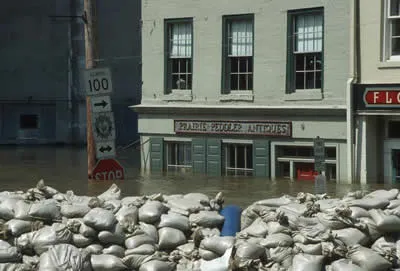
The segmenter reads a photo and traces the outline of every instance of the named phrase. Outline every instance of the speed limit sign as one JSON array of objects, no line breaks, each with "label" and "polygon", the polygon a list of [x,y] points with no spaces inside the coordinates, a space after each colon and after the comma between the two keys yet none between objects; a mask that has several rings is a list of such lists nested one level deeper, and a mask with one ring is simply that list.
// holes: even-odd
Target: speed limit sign
[{"label": "speed limit sign", "polygon": [[98,68],[94,69],[91,69],[85,70],[84,79],[85,77],[85,83],[86,95],[88,96],[101,95],[108,94],[112,92],[112,87],[111,72],[109,68]]}]

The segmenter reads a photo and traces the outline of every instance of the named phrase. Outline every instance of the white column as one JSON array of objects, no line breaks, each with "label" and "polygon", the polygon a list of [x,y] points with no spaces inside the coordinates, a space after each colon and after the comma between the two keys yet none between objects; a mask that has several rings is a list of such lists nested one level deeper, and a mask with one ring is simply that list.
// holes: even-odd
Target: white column
[{"label": "white column", "polygon": [[275,150],[276,146],[274,142],[271,142],[270,159],[270,163],[271,169],[270,167],[271,176],[271,180],[276,180],[276,161]]},{"label": "white column", "polygon": [[359,129],[360,136],[359,139],[360,139],[358,149],[359,147],[358,155],[359,155],[358,159],[360,159],[359,165],[360,183],[362,184],[366,184],[367,182],[367,116],[361,116],[360,120]]},{"label": "white column", "polygon": [[290,180],[292,180],[293,182],[295,173],[294,161],[290,160]]}]

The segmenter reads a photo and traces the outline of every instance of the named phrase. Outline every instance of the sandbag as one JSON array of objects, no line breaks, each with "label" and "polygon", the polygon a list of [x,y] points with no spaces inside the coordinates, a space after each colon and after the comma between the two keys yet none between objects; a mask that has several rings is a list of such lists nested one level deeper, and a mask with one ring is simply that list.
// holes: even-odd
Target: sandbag
[{"label": "sandbag", "polygon": [[275,207],[277,208],[281,206],[289,204],[294,202],[295,199],[294,198],[287,195],[285,195],[283,196],[278,198],[274,198],[262,200],[255,202],[255,204],[268,206],[271,207]]},{"label": "sandbag", "polygon": [[331,267],[331,271],[362,271],[364,270],[360,267],[352,263],[350,260],[346,259],[340,259],[333,262],[332,261]]},{"label": "sandbag", "polygon": [[23,220],[16,219],[12,219],[8,221],[5,224],[12,235],[17,237],[24,233],[30,232],[32,228],[32,222]]},{"label": "sandbag", "polygon": [[185,232],[189,231],[190,227],[189,223],[189,219],[185,216],[177,214],[171,213],[167,214],[162,214],[161,217],[159,224],[158,223],[158,228],[169,227],[177,229],[182,231]]},{"label": "sandbag", "polygon": [[312,255],[300,253],[300,254],[295,255],[293,258],[293,264],[291,270],[292,271],[321,271],[324,263],[324,256],[316,255]]},{"label": "sandbag", "polygon": [[144,244],[132,249],[129,249],[125,250],[125,256],[133,254],[144,255],[150,255],[154,253],[155,251],[155,246],[151,244]]},{"label": "sandbag", "polygon": [[230,249],[227,249],[223,256],[210,261],[204,261],[202,258],[200,261],[200,270],[203,271],[228,271],[230,270],[229,266],[230,260],[232,253],[232,248],[228,248]]},{"label": "sandbag", "polygon": [[354,206],[350,207],[349,207],[351,211],[351,218],[355,219],[363,217],[370,217],[370,215],[368,211],[360,207]]},{"label": "sandbag", "polygon": [[2,219],[9,220],[13,218],[14,218],[14,209],[16,205],[16,203],[20,201],[20,199],[16,198],[7,198],[0,203],[0,218]]},{"label": "sandbag", "polygon": [[176,266],[176,263],[163,261],[157,260],[152,260],[141,265],[139,269],[139,271],[171,271],[175,270]]},{"label": "sandbag", "polygon": [[218,212],[214,211],[199,211],[201,212],[195,214],[191,214],[189,217],[189,221],[192,226],[196,226],[214,228],[220,228],[224,222],[224,217],[219,214]]},{"label": "sandbag", "polygon": [[31,207],[32,203],[29,202],[24,200],[21,200],[17,201],[14,207],[14,216],[16,219],[25,220],[32,220],[32,219],[29,214],[29,211]]},{"label": "sandbag", "polygon": [[61,207],[60,211],[62,216],[69,218],[81,218],[85,216],[91,209],[87,205],[81,204],[62,204]]},{"label": "sandbag", "polygon": [[125,249],[123,247],[116,245],[112,245],[108,247],[103,249],[103,254],[108,254],[113,255],[119,258],[123,258],[125,255]]},{"label": "sandbag", "polygon": [[186,243],[186,238],[183,232],[177,229],[166,227],[159,229],[158,233],[159,235],[159,240],[158,245],[160,250],[172,250],[181,245],[185,243]]},{"label": "sandbag", "polygon": [[184,195],[183,194],[183,198],[191,201],[196,201],[202,203],[200,202],[208,203],[210,200],[208,196],[202,193],[189,193]]},{"label": "sandbag", "polygon": [[61,219],[61,215],[60,208],[55,202],[47,202],[45,203],[40,202],[36,203],[33,203],[30,207],[28,214],[28,215],[34,219],[49,221],[56,221]]},{"label": "sandbag", "polygon": [[113,271],[117,271],[128,270],[128,267],[123,263],[122,259],[119,258],[113,255],[107,254],[102,254],[100,255],[92,255],[91,258],[91,263],[93,270],[94,271],[108,271],[112,270]]},{"label": "sandbag", "polygon": [[117,221],[121,223],[121,221],[123,221],[126,216],[128,216],[132,218],[133,222],[135,225],[138,224],[138,219],[139,221],[138,215],[138,211],[137,207],[133,206],[131,206],[123,205],[118,211],[115,215]]},{"label": "sandbag", "polygon": [[139,222],[139,226],[137,227],[133,233],[133,235],[138,235],[145,234],[154,239],[155,242],[157,243],[159,239],[158,232],[157,228],[154,225],[145,223],[143,222]]},{"label": "sandbag", "polygon": [[249,226],[258,218],[269,212],[273,211],[274,208],[269,207],[261,205],[259,205],[253,204],[249,206],[242,212],[241,217],[241,223],[240,221],[241,227],[241,231]]},{"label": "sandbag", "polygon": [[154,245],[156,244],[155,239],[145,234],[140,234],[142,235],[138,235],[127,238],[124,243],[125,243],[125,247],[128,249],[133,249],[138,247],[144,244],[149,244]]},{"label": "sandbag", "polygon": [[102,245],[98,244],[92,244],[88,246],[85,248],[85,252],[86,251],[90,254],[102,254],[103,249],[104,249]]},{"label": "sandbag", "polygon": [[142,206],[145,202],[145,197],[143,196],[128,196],[121,199],[121,204],[124,206],[133,206],[138,207]]},{"label": "sandbag", "polygon": [[89,226],[95,229],[100,231],[103,230],[110,230],[113,228],[117,221],[114,215],[111,211],[102,209],[103,208],[95,208],[91,210],[83,217],[83,219],[84,223]]},{"label": "sandbag", "polygon": [[92,243],[93,243],[93,239],[89,238],[86,237],[81,234],[73,234],[72,239],[72,244],[79,248],[83,248],[86,247]]},{"label": "sandbag", "polygon": [[230,236],[223,236],[217,237],[207,237],[202,240],[200,244],[200,248],[211,251],[221,256],[225,253],[227,249],[233,247],[233,246],[235,242],[235,238]]},{"label": "sandbag", "polygon": [[282,225],[279,222],[273,221],[267,223],[267,229],[268,235],[270,235],[278,233],[291,234],[291,231],[289,227]]},{"label": "sandbag", "polygon": [[218,254],[208,250],[202,249],[201,248],[197,251],[199,251],[199,255],[201,259],[208,261],[213,260],[218,258],[219,256]]},{"label": "sandbag", "polygon": [[360,266],[362,270],[369,271],[383,271],[390,270],[391,266],[391,263],[377,253],[370,249],[359,245],[356,245],[349,248],[347,255],[347,257],[353,261],[356,265]]},{"label": "sandbag", "polygon": [[372,218],[365,217],[361,217],[359,220],[360,222],[366,226],[366,232],[368,233],[369,237],[373,243],[375,241],[383,235],[384,234],[380,231],[378,229],[376,224]]},{"label": "sandbag", "polygon": [[187,258],[192,258],[192,254],[194,253],[195,249],[194,243],[189,241],[189,242],[180,246],[179,246],[176,248],[180,255],[182,255]]},{"label": "sandbag", "polygon": [[376,224],[379,231],[386,232],[386,233],[391,232],[398,232],[400,228],[400,217],[393,215],[387,215],[383,210],[373,209],[369,211],[369,212],[372,218]]},{"label": "sandbag", "polygon": [[320,223],[328,229],[335,230],[339,230],[347,227],[351,225],[352,221],[349,219],[346,220],[335,213],[331,212],[333,213],[317,213],[316,217],[317,217]]},{"label": "sandbag", "polygon": [[343,242],[346,246],[350,246],[358,244],[365,246],[366,245],[370,242],[370,240],[369,236],[359,230],[355,228],[344,228],[346,229],[334,230],[332,232],[335,238]]},{"label": "sandbag", "polygon": [[367,198],[352,200],[348,202],[347,203],[349,207],[355,206],[358,207],[368,210],[375,209],[382,209],[389,205],[389,200],[382,198],[370,197],[372,198]]},{"label": "sandbag", "polygon": [[292,265],[293,257],[293,249],[290,247],[275,247],[277,248],[273,248],[269,249],[269,256],[271,259],[273,261],[280,264],[281,265],[285,268],[287,269]]},{"label": "sandbag", "polygon": [[264,256],[265,254],[265,249],[263,246],[256,244],[246,243],[244,243],[237,246],[236,251],[235,258],[244,259],[258,259]]},{"label": "sandbag", "polygon": [[104,201],[113,200],[115,199],[118,200],[121,198],[121,191],[119,187],[115,184],[115,183],[111,185],[106,191],[96,197]]},{"label": "sandbag", "polygon": [[385,199],[389,201],[392,200],[396,199],[399,194],[399,190],[397,189],[393,189],[389,190],[376,190],[364,196],[364,198],[376,198]]},{"label": "sandbag", "polygon": [[32,271],[32,267],[24,263],[0,263],[0,270],[3,271]]},{"label": "sandbag", "polygon": [[311,244],[309,244],[295,243],[294,248],[295,251],[299,253],[302,253],[312,255],[322,255],[322,247],[321,243]]},{"label": "sandbag", "polygon": [[109,245],[112,244],[120,245],[124,244],[125,238],[125,234],[121,225],[119,224],[115,224],[114,229],[113,227],[112,231],[100,231],[98,235],[98,238],[101,243]]},{"label": "sandbag", "polygon": [[277,234],[267,235],[266,238],[262,241],[261,241],[260,245],[266,248],[274,248],[279,246],[280,247],[288,247],[292,246],[293,242],[293,241],[292,237],[286,234],[280,233],[275,233]]},{"label": "sandbag", "polygon": [[371,247],[372,250],[378,253],[382,256],[388,255],[389,256],[396,256],[394,255],[397,249],[396,246],[396,242],[393,237],[389,236],[384,236],[375,241]]},{"label": "sandbag", "polygon": [[79,229],[79,233],[83,235],[84,237],[91,238],[96,238],[98,234],[96,230],[91,227],[86,225],[87,224],[81,223],[81,225]]},{"label": "sandbag", "polygon": [[398,207],[400,207],[400,199],[392,199],[394,200],[390,200],[389,205],[385,208],[390,209],[394,209]]},{"label": "sandbag", "polygon": [[340,199],[334,198],[332,199],[324,199],[318,200],[314,203],[317,204],[318,204],[321,211],[323,212],[328,210],[333,209],[341,204],[342,201]]},{"label": "sandbag", "polygon": [[182,210],[188,212],[188,214],[198,212],[205,209],[205,207],[198,201],[193,201],[189,199],[181,198],[176,198],[168,201],[167,206],[172,209]]},{"label": "sandbag", "polygon": [[144,205],[140,207],[138,212],[139,220],[146,223],[152,224],[156,222],[160,219],[161,215],[167,211],[167,209],[163,204],[158,201],[147,201]]},{"label": "sandbag", "polygon": [[39,271],[59,270],[68,271],[91,271],[90,255],[86,252],[84,250],[80,250],[73,246],[69,244],[58,244],[60,245],[50,246],[48,251],[44,253],[40,256]]},{"label": "sandbag", "polygon": [[21,253],[18,251],[17,247],[12,246],[8,243],[6,241],[0,240],[0,263],[4,263],[19,262],[21,261],[22,257]]},{"label": "sandbag", "polygon": [[113,200],[109,200],[105,201],[103,205],[102,204],[102,208],[113,212],[115,215],[118,212],[122,205],[120,200],[116,199],[111,199]]},{"label": "sandbag", "polygon": [[243,230],[239,233],[238,232],[238,236],[247,236],[260,237],[264,238],[268,232],[268,226],[261,218],[257,218],[251,225]]}]

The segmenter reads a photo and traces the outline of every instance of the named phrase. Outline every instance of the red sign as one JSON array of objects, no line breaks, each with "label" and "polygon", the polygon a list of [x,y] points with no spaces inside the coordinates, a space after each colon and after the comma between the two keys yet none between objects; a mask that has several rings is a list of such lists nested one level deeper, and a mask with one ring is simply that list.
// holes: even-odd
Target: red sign
[{"label": "red sign", "polygon": [[366,106],[385,106],[396,105],[400,105],[400,91],[390,90],[367,90],[365,93],[364,97],[364,101]]},{"label": "red sign", "polygon": [[113,159],[105,159],[98,161],[98,162],[93,172],[93,176],[95,180],[123,180],[124,178],[124,169],[117,160]]}]

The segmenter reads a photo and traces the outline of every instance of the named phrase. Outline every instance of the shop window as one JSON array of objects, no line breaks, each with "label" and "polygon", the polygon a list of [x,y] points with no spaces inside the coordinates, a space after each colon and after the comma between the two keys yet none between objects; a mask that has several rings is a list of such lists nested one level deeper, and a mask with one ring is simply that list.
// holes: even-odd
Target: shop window
[{"label": "shop window", "polygon": [[284,146],[282,147],[283,151],[283,156],[292,157],[308,157],[313,156],[313,147],[309,146]]},{"label": "shop window", "polygon": [[252,145],[248,144],[225,144],[223,147],[224,156],[223,165],[223,170],[225,171],[225,175],[232,176],[253,176],[253,151]]},{"label": "shop window", "polygon": [[167,171],[173,171],[181,169],[191,169],[192,165],[191,142],[166,142],[166,163]]},{"label": "shop window", "polygon": [[20,129],[38,129],[38,115],[34,114],[23,114],[25,115],[20,115]]},{"label": "shop window", "polygon": [[279,162],[279,175],[277,175],[283,178],[290,178],[290,163],[288,162]]},{"label": "shop window", "polygon": [[327,171],[326,173],[328,180],[333,180],[331,181],[337,180],[336,171],[336,165],[334,164],[327,164]]},{"label": "shop window", "polygon": [[336,159],[336,147],[326,147],[325,150],[325,157],[328,158]]},{"label": "shop window", "polygon": [[388,124],[388,138],[400,138],[400,121],[389,121]]}]

